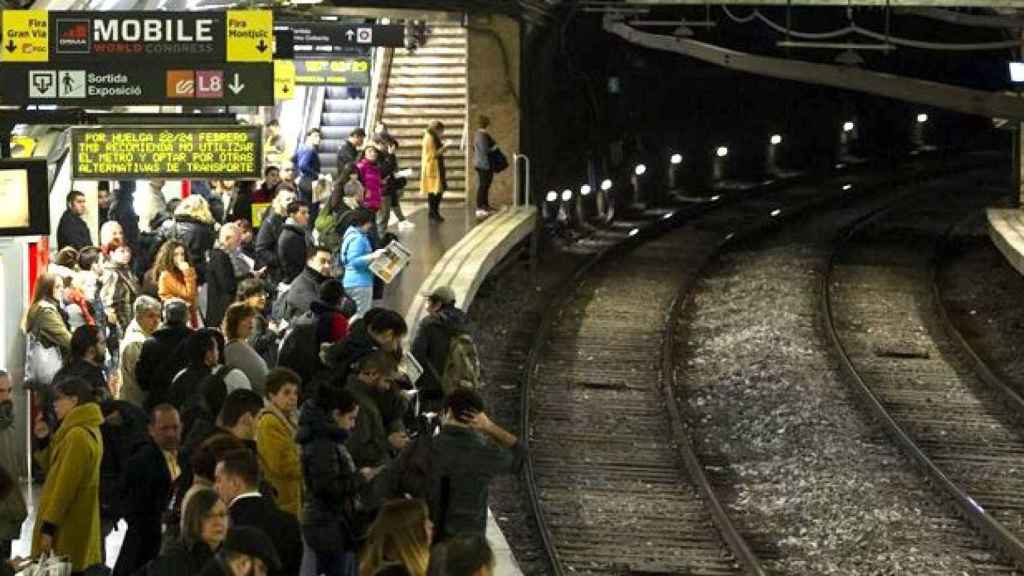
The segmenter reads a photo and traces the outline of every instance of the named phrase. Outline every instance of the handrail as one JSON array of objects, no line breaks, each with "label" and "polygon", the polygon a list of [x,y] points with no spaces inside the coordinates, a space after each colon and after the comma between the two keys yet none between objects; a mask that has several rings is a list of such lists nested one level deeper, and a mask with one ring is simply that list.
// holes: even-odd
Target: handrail
[{"label": "handrail", "polygon": [[362,125],[369,135],[375,133],[377,125],[383,118],[395,48],[383,47],[378,49],[374,59],[376,67],[369,92]]},{"label": "handrail", "polygon": [[530,160],[528,156],[523,154],[513,153],[513,160],[514,192],[513,207],[519,207],[520,190],[521,186],[520,180],[519,161],[522,160],[525,167],[525,206],[532,206],[530,171]]}]

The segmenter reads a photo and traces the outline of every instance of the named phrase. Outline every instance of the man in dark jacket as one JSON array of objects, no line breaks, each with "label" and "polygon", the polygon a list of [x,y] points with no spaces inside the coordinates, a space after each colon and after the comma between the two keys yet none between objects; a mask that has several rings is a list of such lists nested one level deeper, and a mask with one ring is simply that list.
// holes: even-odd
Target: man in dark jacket
[{"label": "man in dark jacket", "polygon": [[[409,442],[403,420],[408,404],[393,383],[391,377],[397,367],[397,363],[392,355],[383,351],[378,351],[364,357],[360,362],[358,372],[350,377],[346,388],[356,397],[360,407],[356,424],[346,445],[357,467],[379,468],[388,464],[394,454],[399,453]],[[375,497],[372,501],[364,501],[364,506],[371,509],[380,504]]]},{"label": "man in dark jacket", "polygon": [[90,230],[83,217],[86,211],[86,201],[85,196],[81,191],[73,190],[66,197],[67,208],[61,217],[58,225],[57,234],[58,250],[69,246],[79,250],[83,247],[93,245]]},{"label": "man in dark jacket", "polygon": [[280,235],[277,248],[279,262],[281,266],[283,282],[289,284],[303,271],[303,266],[312,247],[312,243],[309,233],[309,204],[301,200],[295,200],[287,206],[287,217]]},{"label": "man in dark jacket", "polygon": [[281,570],[270,573],[284,576],[297,576],[302,562],[303,545],[298,521],[292,514],[278,509],[273,500],[265,497],[259,491],[260,470],[257,456],[247,449],[224,454],[217,464],[215,474],[215,487],[222,500],[227,504],[231,527],[251,526],[273,535],[275,551],[281,560]]},{"label": "man in dark jacket", "polygon": [[432,450],[430,510],[439,540],[458,535],[485,535],[490,480],[497,475],[519,473],[524,461],[526,450],[516,437],[491,421],[486,414],[484,401],[477,391],[460,387],[447,397],[443,427],[433,441]]},{"label": "man in dark jacket", "polygon": [[331,254],[329,250],[319,245],[313,251],[300,273],[295,277],[287,291],[281,295],[280,306],[275,305],[275,317],[279,320],[284,320],[290,322],[310,310],[311,303],[317,298],[319,287],[323,282],[331,278]]},{"label": "man in dark jacket", "polygon": [[337,156],[338,160],[337,165],[339,171],[350,163],[355,163],[358,159],[365,140],[366,134],[364,129],[360,128],[356,128],[350,132],[346,141],[340,146]]},{"label": "man in dark jacket", "polygon": [[162,530],[162,518],[170,502],[174,483],[180,475],[180,469],[177,463],[177,453],[180,441],[181,424],[177,409],[167,404],[159,404],[150,411],[149,442],[138,449],[128,462],[123,479],[123,506],[128,527],[114,571],[115,576],[130,576],[159,554]]},{"label": "man in dark jacket", "polygon": [[308,203],[313,202],[312,193],[314,183],[319,179],[321,170],[319,155],[319,149],[321,141],[321,132],[319,128],[312,128],[307,132],[304,144],[294,155],[293,162],[298,172],[297,182],[300,198]]},{"label": "man in dark jacket", "polygon": [[136,367],[136,377],[140,388],[148,393],[146,407],[151,407],[166,401],[168,391],[173,378],[185,366],[186,360],[183,354],[179,353],[178,348],[194,331],[187,326],[189,315],[188,304],[181,299],[171,299],[164,303],[164,325],[154,332],[143,344]]},{"label": "man in dark jacket", "polygon": [[279,281],[281,274],[281,265],[278,259],[277,247],[279,238],[287,216],[287,208],[295,199],[295,192],[288,188],[280,187],[272,205],[267,211],[261,223],[255,244],[256,258],[255,268],[267,268],[268,277],[274,281]]},{"label": "man in dark jacket", "polygon": [[221,548],[203,568],[197,576],[249,576],[278,573],[281,568],[281,562],[275,552],[272,539],[260,529],[251,526],[231,527]]},{"label": "man in dark jacket", "polygon": [[378,350],[382,350],[397,355],[401,340],[407,332],[407,326],[403,317],[393,310],[382,308],[373,308],[351,325],[348,338],[331,346],[324,355],[327,366],[332,370],[332,381],[340,385],[345,383],[358,362],[367,355]]},{"label": "man in dark jacket", "polygon": [[454,336],[468,331],[468,317],[455,306],[455,295],[451,288],[443,285],[426,294],[429,314],[421,320],[411,346],[410,351],[423,368],[424,372],[416,384],[421,394],[420,399],[429,410],[442,409],[439,403],[443,402],[443,392],[440,380],[447,362],[451,340]]},{"label": "man in dark jacket", "polygon": [[55,374],[53,381],[56,382],[62,379],[75,376],[83,379],[92,386],[94,397],[101,401],[107,399],[111,396],[103,369],[107,353],[106,344],[99,331],[95,326],[85,325],[79,327],[73,332],[70,343],[70,361]]}]

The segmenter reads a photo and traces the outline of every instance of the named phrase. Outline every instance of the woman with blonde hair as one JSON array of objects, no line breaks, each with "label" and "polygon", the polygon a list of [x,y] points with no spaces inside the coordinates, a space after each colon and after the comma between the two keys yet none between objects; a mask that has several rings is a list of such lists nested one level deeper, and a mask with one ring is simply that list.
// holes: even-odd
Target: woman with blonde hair
[{"label": "woman with blonde hair", "polygon": [[191,195],[183,200],[177,207],[174,212],[171,238],[178,240],[186,246],[189,258],[195,269],[199,284],[205,283],[205,275],[207,254],[213,248],[216,237],[214,226],[215,221],[207,202],[201,195]]},{"label": "woman with blonde hair", "polygon": [[196,308],[198,292],[198,286],[197,273],[189,261],[188,253],[184,244],[176,240],[168,240],[163,244],[158,252],[151,269],[147,274],[147,281],[156,281],[158,298],[162,301],[166,301],[172,298],[180,298],[189,304],[191,320],[190,324],[194,327],[198,325]]},{"label": "woman with blonde hair", "polygon": [[360,576],[425,576],[429,562],[430,546],[432,542],[433,526],[430,520],[427,506],[423,500],[415,499],[403,499],[386,502],[381,508],[376,519],[369,530],[360,565]]}]

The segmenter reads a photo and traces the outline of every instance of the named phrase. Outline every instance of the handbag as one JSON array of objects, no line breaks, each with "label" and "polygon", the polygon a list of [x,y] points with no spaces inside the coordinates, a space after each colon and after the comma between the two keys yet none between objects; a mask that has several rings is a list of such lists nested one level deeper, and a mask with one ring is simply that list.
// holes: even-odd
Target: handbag
[{"label": "handbag", "polygon": [[507,158],[500,148],[496,146],[488,153],[489,164],[492,172],[496,174],[501,172],[508,168],[509,164]]},{"label": "handbag", "polygon": [[55,375],[61,368],[63,364],[60,348],[56,345],[47,347],[34,331],[27,334],[25,369],[25,381],[38,386],[47,386],[52,382]]}]

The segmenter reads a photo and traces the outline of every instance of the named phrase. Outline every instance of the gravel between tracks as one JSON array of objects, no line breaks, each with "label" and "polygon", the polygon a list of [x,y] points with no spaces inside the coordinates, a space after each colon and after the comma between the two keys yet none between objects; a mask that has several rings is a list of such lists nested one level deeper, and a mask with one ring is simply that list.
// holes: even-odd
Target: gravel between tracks
[{"label": "gravel between tracks", "polygon": [[697,285],[693,299],[680,320],[678,395],[694,430],[695,443],[704,460],[723,464],[710,472],[734,485],[735,492],[723,495],[738,525],[758,549],[773,549],[777,559],[766,563],[773,571],[788,574],[891,574],[944,575],[1006,573],[989,552],[966,551],[984,549],[984,544],[934,496],[927,484],[876,426],[867,421],[841,378],[818,325],[818,287],[824,268],[831,231],[852,211],[835,212],[826,224],[805,228],[804,233],[779,236],[756,251],[729,251]]}]

